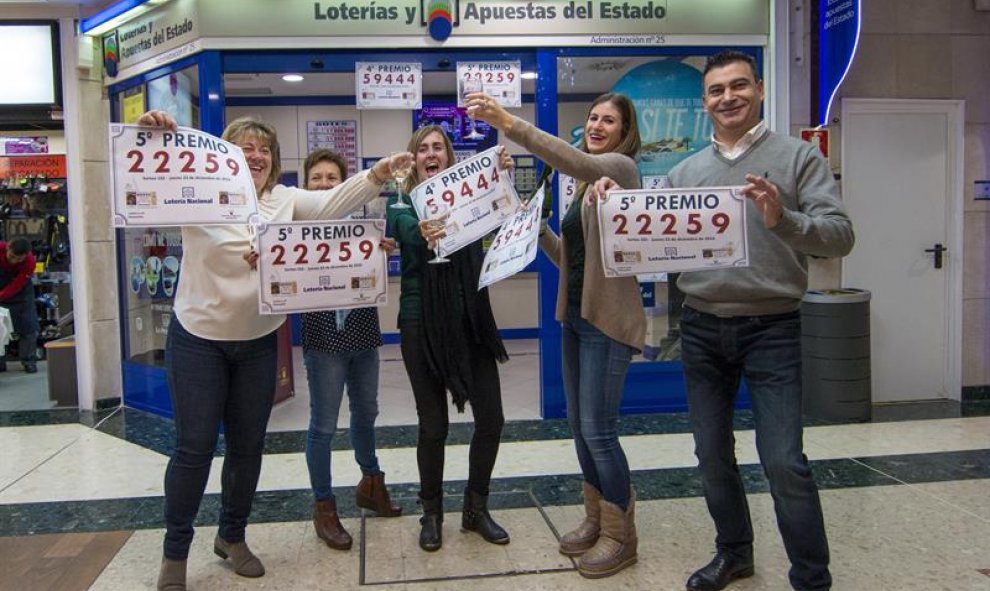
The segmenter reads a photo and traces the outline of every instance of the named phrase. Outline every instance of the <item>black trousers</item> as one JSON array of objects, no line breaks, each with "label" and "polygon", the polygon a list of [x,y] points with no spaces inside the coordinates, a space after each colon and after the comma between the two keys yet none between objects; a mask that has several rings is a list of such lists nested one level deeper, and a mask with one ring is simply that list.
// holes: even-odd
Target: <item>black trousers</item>
[{"label": "black trousers", "polygon": [[[441,380],[430,371],[426,353],[422,346],[424,329],[419,321],[403,321],[400,326],[403,361],[412,386],[419,421],[417,455],[421,484],[420,498],[435,499],[441,495],[445,454],[445,446],[449,424],[449,399]],[[498,451],[504,420],[497,363],[493,355],[481,345],[472,344],[469,351],[473,381],[468,397],[474,420],[474,431],[469,450],[468,488],[478,494],[487,495]]]}]

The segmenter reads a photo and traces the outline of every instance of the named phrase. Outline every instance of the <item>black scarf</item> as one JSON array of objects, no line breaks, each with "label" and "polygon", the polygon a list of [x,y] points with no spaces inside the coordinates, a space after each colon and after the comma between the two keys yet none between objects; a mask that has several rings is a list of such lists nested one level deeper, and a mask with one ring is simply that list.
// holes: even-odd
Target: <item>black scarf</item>
[{"label": "black scarf", "polygon": [[471,369],[469,344],[482,345],[502,364],[509,359],[500,337],[491,308],[488,289],[477,290],[483,259],[481,240],[448,256],[450,263],[428,264],[434,253],[421,246],[422,278],[422,316],[427,357],[432,373],[438,377],[449,391],[459,412],[463,412],[473,381]]}]

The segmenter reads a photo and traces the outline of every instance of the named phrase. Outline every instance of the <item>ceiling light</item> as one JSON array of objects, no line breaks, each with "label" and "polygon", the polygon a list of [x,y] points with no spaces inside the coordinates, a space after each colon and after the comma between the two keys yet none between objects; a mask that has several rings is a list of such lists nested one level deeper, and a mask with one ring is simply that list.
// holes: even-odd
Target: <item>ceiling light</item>
[{"label": "ceiling light", "polygon": [[282,76],[282,80],[288,82],[300,82],[304,80],[303,76],[299,74],[286,74]]}]

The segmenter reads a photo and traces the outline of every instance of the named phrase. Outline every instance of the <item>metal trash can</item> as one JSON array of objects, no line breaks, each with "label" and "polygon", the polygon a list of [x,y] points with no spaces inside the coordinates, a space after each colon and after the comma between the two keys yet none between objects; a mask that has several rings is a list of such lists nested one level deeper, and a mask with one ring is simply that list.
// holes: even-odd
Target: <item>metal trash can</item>
[{"label": "metal trash can", "polygon": [[871,414],[870,291],[844,288],[831,290],[811,290],[806,293],[801,306],[802,334],[803,404],[805,415],[832,421],[870,421]]}]

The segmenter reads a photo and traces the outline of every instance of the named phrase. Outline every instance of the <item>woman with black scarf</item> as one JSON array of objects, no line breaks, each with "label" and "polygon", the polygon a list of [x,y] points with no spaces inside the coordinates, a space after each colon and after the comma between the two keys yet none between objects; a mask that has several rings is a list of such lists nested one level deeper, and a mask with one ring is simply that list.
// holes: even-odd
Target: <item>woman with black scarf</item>
[{"label": "woman with black scarf", "polygon": [[[483,255],[480,241],[449,255],[450,264],[426,264],[435,254],[429,249],[414,208],[400,209],[388,207],[388,220],[392,233],[401,245],[401,288],[399,322],[403,360],[413,390],[419,423],[417,458],[421,484],[419,495],[424,514],[421,520],[420,546],[427,551],[436,551],[442,546],[444,449],[449,427],[447,390],[460,413],[470,403],[476,427],[470,445],[468,483],[465,490],[461,529],[476,532],[490,543],[507,544],[510,536],[491,517],[487,509],[489,486],[499,446],[504,420],[497,363],[509,359],[496,327],[487,289],[477,290]],[[430,125],[416,130],[408,145],[415,158],[414,169],[406,180],[404,192],[456,163],[452,144],[440,126]],[[512,159],[503,154],[501,167],[511,168]]]}]

